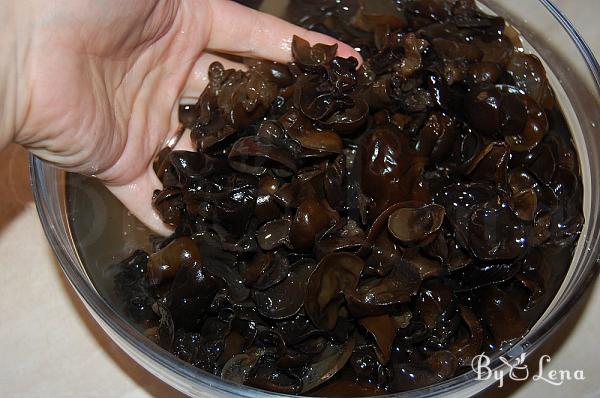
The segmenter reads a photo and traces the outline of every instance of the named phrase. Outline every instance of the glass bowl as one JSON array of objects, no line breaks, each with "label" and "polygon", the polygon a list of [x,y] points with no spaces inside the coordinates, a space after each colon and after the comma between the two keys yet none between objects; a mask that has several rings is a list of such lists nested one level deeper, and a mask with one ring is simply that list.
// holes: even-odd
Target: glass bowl
[{"label": "glass bowl", "polygon": [[[110,305],[110,287],[97,283],[107,265],[126,255],[133,248],[144,245],[146,230],[93,180],[67,174],[32,156],[30,164],[31,183],[37,207],[45,232],[66,276],[96,321],[126,353],[157,377],[180,391],[193,397],[223,397],[227,396],[260,397],[282,396],[223,381],[178,359],[150,341],[116,309]],[[542,316],[524,337],[502,355],[509,360],[534,351],[554,332],[597,275],[600,250],[600,171],[600,68],[591,51],[565,16],[549,0],[481,0],[481,5],[502,16],[523,35],[526,50],[537,54],[544,62],[553,87],[571,130],[580,158],[584,190],[584,210],[586,222],[569,271],[556,296]],[[392,396],[429,397],[439,395],[462,397],[476,395],[495,383],[495,379],[479,380],[474,372],[470,371],[436,385]],[[492,358],[490,369],[507,372],[507,366],[497,356]]]}]

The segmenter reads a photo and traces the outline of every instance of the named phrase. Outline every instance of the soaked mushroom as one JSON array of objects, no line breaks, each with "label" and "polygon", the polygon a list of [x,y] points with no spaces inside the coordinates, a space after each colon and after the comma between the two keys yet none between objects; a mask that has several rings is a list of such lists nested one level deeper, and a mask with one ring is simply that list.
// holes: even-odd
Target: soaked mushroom
[{"label": "soaked mushroom", "polygon": [[393,1],[387,0],[372,2],[374,1],[360,0],[360,7],[353,23],[358,28],[368,31],[373,31],[382,26],[387,26],[391,29],[397,29],[405,27],[407,22],[403,14],[395,5]]},{"label": "soaked mushroom", "polygon": [[308,282],[305,299],[305,309],[307,314],[315,325],[319,328],[325,330],[332,330],[337,323],[339,307],[344,303],[344,295],[348,292],[353,291],[357,286],[364,264],[362,260],[355,255],[347,253],[332,253],[321,260],[311,275]]},{"label": "soaked mushroom", "polygon": [[503,282],[513,278],[520,270],[521,266],[520,262],[495,263],[473,264],[453,274],[451,280],[456,284],[455,291],[459,292],[470,291],[483,287]]},{"label": "soaked mushroom", "polygon": [[435,232],[440,228],[444,218],[445,212],[444,207],[436,204],[432,204],[417,208],[400,208],[394,211],[390,216],[388,222],[388,229],[395,238],[403,242],[409,243],[422,241]]},{"label": "soaked mushroom", "polygon": [[[568,124],[555,98],[542,62],[524,51],[518,32],[498,16],[486,15],[472,0],[288,0],[284,16],[303,28],[331,36],[357,49],[363,60],[337,56],[337,45],[316,44],[295,36],[290,43],[294,62],[287,64],[244,58],[245,71],[235,71],[213,62],[208,71],[208,86],[195,103],[179,106],[179,132],[190,129],[194,151],[162,149],[151,166],[163,186],[153,194],[152,206],[173,232],[168,238],[152,237],[148,252],[139,250],[106,271],[113,282],[117,308],[151,340],[195,367],[232,382],[277,393],[334,396],[368,396],[397,393],[438,383],[462,373],[478,353],[494,356],[525,335],[548,307],[567,273],[584,222],[582,175]],[[262,1],[238,0],[258,7]]]},{"label": "soaked mushroom", "polygon": [[511,260],[517,258],[525,249],[528,243],[526,230],[523,224],[507,206],[495,206],[491,207],[485,206],[476,209],[472,214],[469,221],[468,232],[468,238],[469,246],[476,257],[485,260]]},{"label": "soaked mushroom", "polygon": [[221,374],[221,378],[228,381],[242,384],[247,381],[260,359],[265,353],[265,349],[256,349],[254,350],[250,350],[232,357],[223,367]]},{"label": "soaked mushroom", "polygon": [[257,239],[260,246],[263,250],[272,250],[288,242],[292,221],[289,217],[283,217],[283,218],[271,221],[264,224],[257,232]]},{"label": "soaked mushroom", "polygon": [[155,192],[152,203],[154,208],[158,213],[162,221],[167,224],[173,226],[178,225],[182,219],[182,214],[185,208],[185,204],[180,190],[176,188],[165,188],[164,190]]},{"label": "soaked mushroom", "polygon": [[418,271],[408,264],[401,263],[396,265],[388,275],[382,278],[375,278],[362,282],[355,291],[350,291],[346,293],[346,299],[350,312],[358,317],[388,313],[393,306],[407,302],[416,294],[421,283],[421,279]]},{"label": "soaked mushroom", "polygon": [[152,285],[157,285],[166,280],[173,279],[181,266],[190,266],[196,261],[200,261],[200,254],[198,248],[192,239],[188,237],[182,237],[173,241],[159,251],[150,255],[148,264],[149,282]]},{"label": "soaked mushroom", "polygon": [[314,268],[314,262],[311,260],[301,260],[290,266],[290,271],[286,278],[278,284],[272,287],[262,291],[255,290],[254,297],[257,309],[260,314],[270,319],[281,319],[288,318],[296,314],[301,308],[305,300],[305,291],[307,287],[307,283],[308,275],[312,274]]},{"label": "soaked mushroom", "polygon": [[335,56],[337,51],[337,45],[330,46],[322,44],[318,44],[311,46],[309,42],[295,35],[292,41],[292,53],[296,62],[303,67],[309,69],[314,69],[329,64]]},{"label": "soaked mushroom", "polygon": [[294,171],[298,168],[291,153],[271,139],[264,137],[255,136],[253,137],[245,137],[241,138],[235,142],[229,153],[229,163],[232,168],[241,172],[257,175],[263,175],[269,166],[288,169]]},{"label": "soaked mushroom", "polygon": [[381,364],[386,364],[390,361],[391,352],[396,333],[396,328],[390,316],[388,315],[378,315],[380,316],[366,317],[361,319],[360,324],[372,334],[377,344],[377,349],[376,353]]},{"label": "soaked mushroom", "polygon": [[354,336],[349,339],[342,346],[329,344],[302,376],[303,385],[302,392],[309,392],[333,377],[349,360],[354,348],[356,339]]},{"label": "soaked mushroom", "polygon": [[546,109],[550,109],[554,104],[554,97],[547,78],[545,69],[540,60],[535,55],[519,52],[515,52],[511,58],[507,67],[507,71],[514,81],[517,86],[527,92],[535,101]]},{"label": "soaked mushroom", "polygon": [[244,383],[250,386],[283,394],[298,394],[301,389],[301,382],[296,378],[285,373],[277,368],[275,364],[270,361],[268,357],[263,357],[260,361],[262,362],[255,373]]},{"label": "soaked mushroom", "polygon": [[339,219],[339,216],[335,210],[331,209],[326,202],[315,199],[308,199],[301,203],[296,212],[296,214],[290,228],[290,232],[289,236],[292,247],[301,252],[308,252],[312,250],[315,242],[315,237],[324,232],[329,227]]},{"label": "soaked mushroom", "polygon": [[527,325],[520,309],[514,299],[501,289],[496,287],[491,287],[484,290],[481,297],[480,309],[480,313],[484,321],[489,328],[497,345],[501,346],[522,337],[527,330]]},{"label": "soaked mushroom", "polygon": [[251,261],[244,262],[242,267],[243,269],[242,273],[245,284],[259,290],[265,290],[277,284],[287,277],[289,269],[289,263],[287,258],[280,253],[276,252],[268,252],[266,253],[258,252]]}]

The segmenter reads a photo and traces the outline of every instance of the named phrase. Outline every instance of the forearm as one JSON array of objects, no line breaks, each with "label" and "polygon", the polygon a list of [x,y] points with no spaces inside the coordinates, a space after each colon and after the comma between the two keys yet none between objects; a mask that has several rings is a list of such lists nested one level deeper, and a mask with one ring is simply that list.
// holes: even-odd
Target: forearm
[{"label": "forearm", "polygon": [[28,49],[30,21],[23,20],[22,14],[27,13],[28,2],[6,1],[0,3],[0,150],[17,139],[18,132],[23,123],[26,111],[25,90],[22,86],[25,66],[25,59]]},{"label": "forearm", "polygon": [[4,147],[15,139],[17,125],[17,103],[16,99],[17,81],[17,48],[16,25],[16,2],[10,1],[0,3],[0,149]]}]

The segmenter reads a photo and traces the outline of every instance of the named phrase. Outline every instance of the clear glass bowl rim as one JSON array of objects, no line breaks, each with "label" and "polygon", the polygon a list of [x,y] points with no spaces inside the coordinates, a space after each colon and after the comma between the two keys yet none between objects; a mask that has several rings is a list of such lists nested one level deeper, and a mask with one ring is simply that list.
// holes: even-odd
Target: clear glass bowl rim
[{"label": "clear glass bowl rim", "polygon": [[[151,342],[111,308],[108,302],[98,294],[93,285],[82,274],[77,265],[79,259],[74,253],[74,248],[65,246],[65,241],[55,227],[60,221],[55,212],[45,200],[48,194],[57,193],[48,190],[44,183],[45,168],[50,167],[37,157],[30,155],[30,172],[31,184],[38,213],[45,233],[64,273],[90,312],[100,324],[111,329],[106,331],[111,335],[116,334],[122,342],[134,350],[144,358],[143,362],[156,364],[163,369],[188,381],[198,388],[206,388],[207,392],[211,391],[247,397],[288,397],[288,395],[267,392],[223,381],[217,377],[201,371],[169,354]],[[535,333],[528,334],[525,338],[502,355],[508,358],[516,358],[524,351],[533,352],[561,324],[568,312],[580,299],[598,275],[599,267],[596,261],[578,285],[579,289],[571,293],[558,307],[555,312],[546,318],[537,328]],[[568,34],[584,59],[593,78],[595,88],[590,88],[596,95],[600,95],[600,66],[586,42],[561,11],[549,0],[538,0],[553,16]],[[382,397],[397,397],[410,396],[429,397],[444,393],[456,393],[478,382],[472,371],[432,386],[397,394],[391,394]],[[502,369],[504,364],[496,357],[490,365],[490,369]],[[598,260],[600,253],[596,244],[594,261]]]}]

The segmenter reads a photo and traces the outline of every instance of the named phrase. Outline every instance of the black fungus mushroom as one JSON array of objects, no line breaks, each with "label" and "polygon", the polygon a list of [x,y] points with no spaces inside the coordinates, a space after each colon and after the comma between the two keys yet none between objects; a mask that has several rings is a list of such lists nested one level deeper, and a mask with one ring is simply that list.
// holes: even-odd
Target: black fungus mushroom
[{"label": "black fungus mushroom", "polygon": [[355,255],[347,253],[332,253],[321,260],[310,276],[306,289],[305,302],[305,309],[307,314],[317,328],[325,330],[333,330],[337,322],[339,308],[345,301],[344,295],[353,291],[357,286],[364,264],[362,260]]}]

